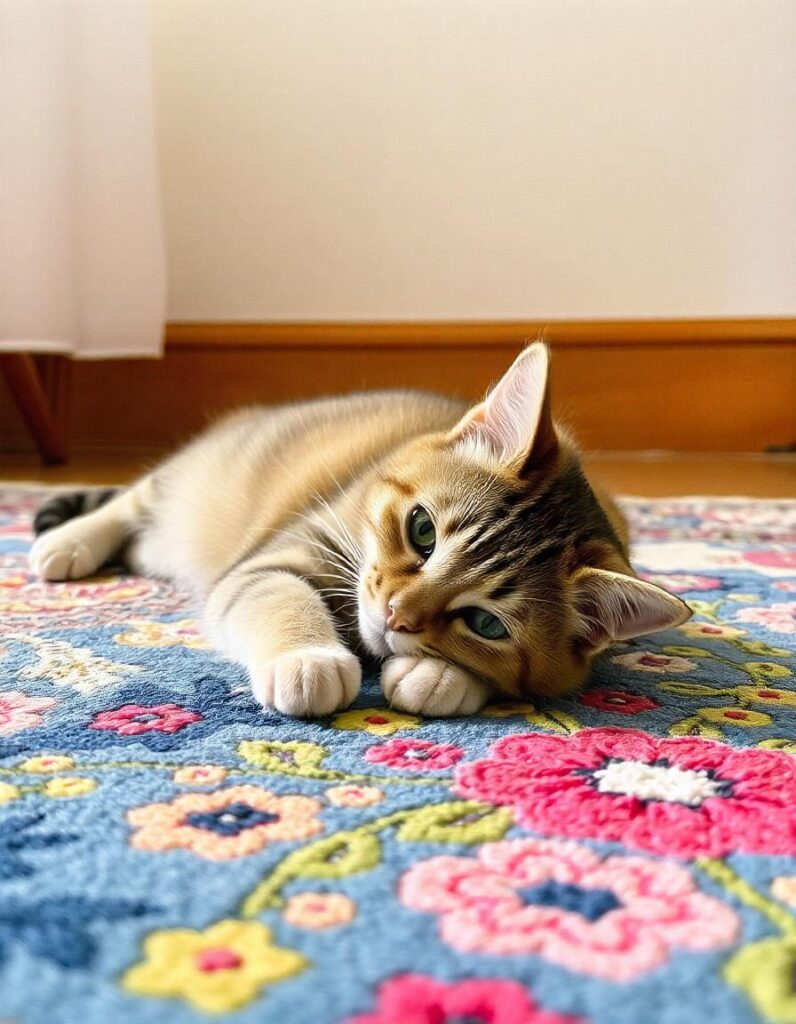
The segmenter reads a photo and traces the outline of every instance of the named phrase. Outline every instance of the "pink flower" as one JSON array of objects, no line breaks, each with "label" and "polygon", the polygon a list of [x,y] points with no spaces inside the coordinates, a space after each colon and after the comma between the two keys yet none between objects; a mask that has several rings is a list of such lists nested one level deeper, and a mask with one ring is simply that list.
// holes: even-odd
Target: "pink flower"
[{"label": "pink flower", "polygon": [[632,715],[659,708],[660,704],[647,696],[623,690],[615,689],[598,688],[588,690],[578,697],[579,703],[603,711],[609,711],[628,715]]},{"label": "pink flower", "polygon": [[456,791],[461,795],[496,804],[513,805],[518,823],[538,833],[616,840],[636,849],[688,858],[700,856],[721,857],[733,851],[771,855],[796,853],[796,760],[786,753],[767,749],[737,749],[696,737],[658,739],[637,730],[604,728],[583,730],[566,738],[533,733],[504,737],[493,746],[492,757],[458,767]]},{"label": "pink flower", "polygon": [[463,757],[464,750],[451,744],[436,744],[428,741],[413,739],[394,739],[368,749],[365,754],[365,760],[372,763],[383,764],[391,768],[417,772],[425,772],[449,768]]},{"label": "pink flower", "polygon": [[473,979],[449,984],[420,974],[407,974],[386,980],[379,986],[377,1011],[347,1019],[346,1024],[445,1024],[454,1022],[482,1024],[581,1024],[581,1019],[539,1009],[524,987],[517,982],[501,979]]},{"label": "pink flower", "polygon": [[768,607],[754,608],[746,608],[737,613],[735,618],[739,621],[759,624],[774,632],[791,634],[796,632],[796,601],[787,603],[776,603]]},{"label": "pink flower", "polygon": [[8,691],[0,694],[0,735],[8,735],[40,725],[42,721],[42,713],[54,707],[57,703],[55,699],[30,697],[20,691]]},{"label": "pink flower", "polygon": [[648,651],[641,651],[613,657],[611,661],[631,670],[657,674],[678,673],[687,672],[693,670],[697,667],[695,663],[685,658],[659,654]]},{"label": "pink flower", "polygon": [[796,571],[796,551],[783,551],[779,552],[769,549],[765,549],[757,551],[745,551],[743,556],[744,560],[753,564],[767,568],[773,568],[791,570]]},{"label": "pink flower", "polygon": [[476,857],[439,856],[412,866],[400,881],[400,900],[412,909],[439,914],[441,939],[458,950],[496,955],[537,954],[568,969],[616,981],[627,981],[668,961],[671,949],[707,950],[731,944],[740,929],[737,915],[721,902],[698,891],[687,869],[672,862],[655,862],[640,857],[610,856],[603,860],[587,848],[571,841],[526,839],[484,844]]},{"label": "pink flower", "polygon": [[202,720],[202,715],[184,708],[177,704],[165,704],[148,706],[128,704],[111,711],[103,711],[95,715],[88,728],[99,730],[111,730],[122,736],[131,736],[149,732],[174,733],[192,723]]},{"label": "pink flower", "polygon": [[682,593],[705,590],[712,590],[721,589],[722,582],[718,577],[684,574],[669,574],[661,575],[641,573],[642,578],[671,592]]}]

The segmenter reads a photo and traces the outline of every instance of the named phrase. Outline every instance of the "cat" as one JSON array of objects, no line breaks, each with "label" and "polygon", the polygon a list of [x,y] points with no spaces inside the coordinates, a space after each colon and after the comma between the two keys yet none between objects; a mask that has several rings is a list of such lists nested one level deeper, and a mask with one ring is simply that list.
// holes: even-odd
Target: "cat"
[{"label": "cat", "polygon": [[326,716],[350,705],[361,687],[360,655],[380,660],[382,689],[393,708],[425,716],[475,714],[489,699],[564,694],[583,684],[594,656],[613,643],[679,625],[692,614],[686,603],[636,576],[629,563],[626,525],[616,505],[589,486],[572,443],[551,418],[548,349],[539,341],[526,348],[484,400],[470,409],[458,401],[422,391],[370,392],[277,407],[244,409],[220,421],[127,490],[54,498],[38,512],[30,564],[43,580],[71,580],[91,575],[111,559],[121,559],[135,572],[164,577],[191,588],[204,600],[207,630],[221,650],[246,667],[257,702],[294,716]]}]

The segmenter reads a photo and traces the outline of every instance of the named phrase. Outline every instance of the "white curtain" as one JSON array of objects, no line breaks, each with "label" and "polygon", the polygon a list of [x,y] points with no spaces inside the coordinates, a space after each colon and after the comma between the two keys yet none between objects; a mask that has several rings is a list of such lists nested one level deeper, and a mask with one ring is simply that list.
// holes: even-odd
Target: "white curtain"
[{"label": "white curtain", "polygon": [[79,358],[159,355],[165,312],[165,263],[158,190],[147,0],[0,0],[0,351],[70,353]]}]

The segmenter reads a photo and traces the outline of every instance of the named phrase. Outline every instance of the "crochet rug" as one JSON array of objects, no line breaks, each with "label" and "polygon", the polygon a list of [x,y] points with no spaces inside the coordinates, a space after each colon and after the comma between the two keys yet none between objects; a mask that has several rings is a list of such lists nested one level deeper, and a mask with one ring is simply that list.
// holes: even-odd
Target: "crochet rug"
[{"label": "crochet rug", "polygon": [[8,490],[0,498],[0,1017],[27,1024],[193,1024],[213,1018],[252,1024],[739,1024],[796,1021],[796,689],[794,681],[796,503],[710,500],[628,501],[639,570],[689,600],[697,615],[679,630],[621,645],[602,659],[586,692],[554,703],[497,704],[471,720],[427,721],[388,709],[372,680],[352,710],[308,723],[261,711],[248,694],[244,673],[208,648],[189,597],[160,582],[120,575],[55,586],[40,583],[26,571],[31,515],[42,492]]}]

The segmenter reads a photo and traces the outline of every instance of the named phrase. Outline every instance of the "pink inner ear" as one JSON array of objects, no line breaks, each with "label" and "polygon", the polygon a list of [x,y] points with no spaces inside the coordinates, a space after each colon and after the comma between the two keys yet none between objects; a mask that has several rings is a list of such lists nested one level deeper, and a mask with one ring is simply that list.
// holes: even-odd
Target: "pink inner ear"
[{"label": "pink inner ear", "polygon": [[685,603],[658,587],[628,575],[594,568],[582,569],[576,578],[574,586],[575,609],[580,621],[579,633],[590,647],[599,649],[614,641],[626,640],[680,625],[690,617],[691,611]]},{"label": "pink inner ear", "polygon": [[542,343],[536,343],[522,353],[482,403],[470,410],[454,430],[452,437],[475,455],[495,459],[503,465],[516,465],[520,471],[538,449],[548,453],[551,441],[555,443],[555,433],[550,416],[548,393],[548,351]]}]

